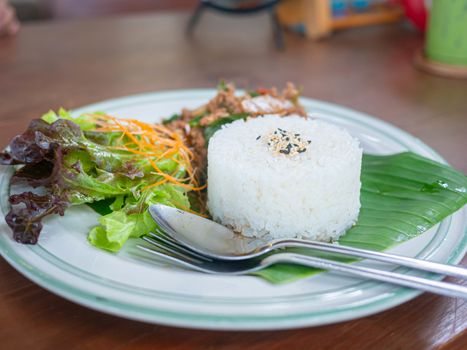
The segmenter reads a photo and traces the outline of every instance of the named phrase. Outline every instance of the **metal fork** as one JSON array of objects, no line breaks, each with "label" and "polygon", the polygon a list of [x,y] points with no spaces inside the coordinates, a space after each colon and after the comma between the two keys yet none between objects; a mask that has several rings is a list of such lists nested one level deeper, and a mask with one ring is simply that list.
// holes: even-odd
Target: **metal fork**
[{"label": "metal fork", "polygon": [[139,248],[164,260],[192,270],[211,274],[234,275],[243,275],[258,271],[272,265],[280,263],[291,263],[323,269],[370,279],[420,290],[451,297],[467,299],[467,287],[421,277],[349,264],[341,263],[326,259],[301,255],[292,253],[276,253],[263,258],[259,257],[240,261],[227,261],[210,258],[181,245],[169,236],[160,231],[159,234],[152,233],[141,238],[151,246],[138,245]]}]

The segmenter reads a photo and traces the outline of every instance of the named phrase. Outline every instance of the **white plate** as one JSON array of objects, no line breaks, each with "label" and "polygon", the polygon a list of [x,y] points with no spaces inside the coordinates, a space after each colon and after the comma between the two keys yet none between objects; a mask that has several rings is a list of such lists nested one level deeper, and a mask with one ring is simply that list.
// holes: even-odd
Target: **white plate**
[{"label": "white plate", "polygon": [[[11,237],[11,232],[4,220],[8,187],[8,171],[5,167],[0,170],[1,197],[3,201],[0,228],[0,249],[4,258],[21,273],[41,286],[63,297],[85,306],[122,317],[156,323],[194,328],[259,330],[264,329],[280,329],[319,325],[357,318],[385,310],[407,301],[419,295],[417,291],[326,273],[285,285],[272,285],[259,278],[247,276],[230,277],[209,275],[178,269],[160,264],[135,260],[130,253],[136,240],[127,245],[123,251],[116,255],[99,250],[89,245],[86,239],[87,231],[97,223],[97,215],[86,206],[71,208],[64,217],[55,217],[47,219],[38,244],[34,246],[15,243]],[[302,103],[315,116],[346,127],[353,135],[359,138],[365,151],[370,153],[387,154],[410,150],[443,163],[442,158],[430,148],[412,136],[388,124],[358,112],[319,101],[303,98]],[[204,103],[215,94],[215,90],[187,90],[131,96],[108,101],[81,108],[76,113],[101,110],[120,117],[130,117],[152,122],[178,111],[183,107],[194,107]],[[422,235],[391,250],[396,253],[443,262],[458,263],[467,250],[466,226],[467,208],[464,208]]]}]

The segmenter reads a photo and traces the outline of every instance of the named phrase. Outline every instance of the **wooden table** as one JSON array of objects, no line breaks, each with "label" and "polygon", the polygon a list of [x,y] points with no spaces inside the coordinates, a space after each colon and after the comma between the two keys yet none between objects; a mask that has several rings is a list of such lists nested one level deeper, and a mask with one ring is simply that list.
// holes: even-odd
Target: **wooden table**
[{"label": "wooden table", "polygon": [[[16,38],[0,39],[0,146],[5,146],[10,138],[24,129],[29,120],[52,108],[64,107],[71,108],[109,98],[148,91],[215,86],[219,78],[232,79],[242,87],[281,85],[290,80],[303,86],[304,95],[340,104],[375,115],[408,131],[439,151],[452,165],[467,173],[467,82],[434,77],[414,69],[411,63],[415,50],[422,45],[422,36],[401,25],[357,29],[339,33],[322,42],[308,42],[294,35],[286,35],[287,51],[278,53],[274,48],[267,17],[233,19],[209,15],[203,19],[194,37],[188,41],[183,34],[188,14],[165,14],[133,17],[66,22],[27,24]],[[467,344],[467,302],[425,294],[408,303],[377,315],[334,325],[297,330],[268,332],[220,332],[179,329],[130,321],[106,315],[81,307],[56,296],[31,283],[0,258],[0,348],[5,349],[128,349],[132,348],[175,349],[427,349],[435,348],[460,349]]]}]

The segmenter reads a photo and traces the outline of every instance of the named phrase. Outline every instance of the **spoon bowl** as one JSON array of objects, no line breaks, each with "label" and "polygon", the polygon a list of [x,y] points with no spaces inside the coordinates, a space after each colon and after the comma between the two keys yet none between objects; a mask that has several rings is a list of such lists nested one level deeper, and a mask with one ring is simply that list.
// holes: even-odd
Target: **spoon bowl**
[{"label": "spoon bowl", "polygon": [[232,231],[228,228],[211,220],[175,208],[162,205],[152,205],[149,209],[150,214],[161,229],[178,241],[184,244],[197,252],[213,258],[225,260],[240,260],[258,256],[264,254],[268,249],[270,242],[256,238],[245,237]]}]

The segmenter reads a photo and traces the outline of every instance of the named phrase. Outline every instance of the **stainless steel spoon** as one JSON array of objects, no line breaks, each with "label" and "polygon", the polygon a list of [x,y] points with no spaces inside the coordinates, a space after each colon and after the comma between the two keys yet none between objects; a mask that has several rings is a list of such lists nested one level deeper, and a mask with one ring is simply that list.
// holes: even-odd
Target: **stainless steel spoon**
[{"label": "stainless steel spoon", "polygon": [[226,227],[215,222],[175,208],[162,205],[152,205],[149,209],[150,214],[163,231],[179,242],[192,250],[208,257],[220,260],[245,260],[263,255],[279,248],[292,247],[308,248],[315,250],[342,254],[355,257],[375,260],[435,273],[463,278],[467,278],[467,269],[461,266],[449,265],[396,255],[327,243],[298,239],[262,239],[245,237],[235,233]]},{"label": "stainless steel spoon", "polygon": [[196,253],[169,237],[163,238],[159,235],[151,234],[142,238],[149,245],[139,244],[138,248],[164,261],[197,271],[211,274],[232,275],[242,275],[249,274],[279,263],[290,263],[328,270],[334,272],[361,277],[429,292],[451,297],[467,299],[467,287],[446,282],[433,280],[408,274],[403,274],[392,271],[387,271],[350,264],[341,263],[326,259],[288,253],[278,252],[268,256],[236,261],[222,260],[214,260]]}]

